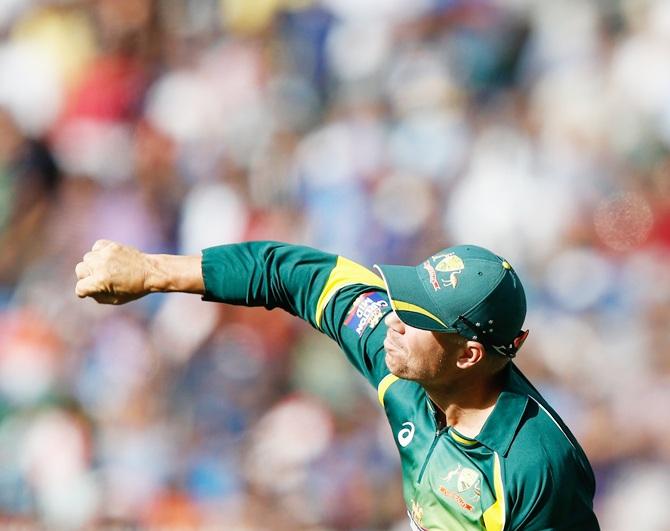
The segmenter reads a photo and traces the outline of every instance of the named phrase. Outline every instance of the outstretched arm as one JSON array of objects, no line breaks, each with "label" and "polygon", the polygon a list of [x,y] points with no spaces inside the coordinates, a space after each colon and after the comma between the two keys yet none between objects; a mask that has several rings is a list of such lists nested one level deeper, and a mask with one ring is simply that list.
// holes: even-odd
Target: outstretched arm
[{"label": "outstretched arm", "polygon": [[91,297],[100,303],[121,304],[137,299],[151,292],[176,291],[201,294],[204,300],[238,305],[280,308],[303,319],[338,342],[354,365],[375,387],[388,372],[384,362],[383,343],[384,334],[383,327],[377,327],[390,308],[382,280],[368,269],[344,258],[307,247],[268,241],[250,242],[212,247],[202,250],[202,257],[146,254],[134,248],[105,240],[99,240],[76,267],[77,281],[76,293],[80,297]]},{"label": "outstretched arm", "polygon": [[90,297],[103,304],[123,304],[153,292],[181,292],[204,294],[204,284],[201,267],[201,256],[160,255],[143,253],[132,247],[105,240],[98,240],[75,268],[77,278],[76,293],[81,298]]}]

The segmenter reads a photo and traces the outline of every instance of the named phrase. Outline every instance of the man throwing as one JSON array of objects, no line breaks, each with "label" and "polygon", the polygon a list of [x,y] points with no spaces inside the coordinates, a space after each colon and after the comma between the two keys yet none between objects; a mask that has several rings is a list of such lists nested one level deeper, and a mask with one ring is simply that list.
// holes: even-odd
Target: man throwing
[{"label": "man throwing", "polygon": [[444,249],[416,266],[375,266],[379,275],[345,258],[305,247],[273,242],[251,242],[203,249],[202,256],[150,255],[110,241],[99,240],[76,267],[76,295],[107,304],[123,304],[153,292],[179,291],[203,295],[203,300],[250,306],[279,307],[305,320],[337,342],[356,369],[376,388],[380,405],[386,412],[401,459],[404,495],[412,530],[599,530],[592,504],[596,482],[585,454],[564,423],[511,361],[528,335],[522,328],[527,308],[521,280],[506,260],[481,247],[466,245]]}]

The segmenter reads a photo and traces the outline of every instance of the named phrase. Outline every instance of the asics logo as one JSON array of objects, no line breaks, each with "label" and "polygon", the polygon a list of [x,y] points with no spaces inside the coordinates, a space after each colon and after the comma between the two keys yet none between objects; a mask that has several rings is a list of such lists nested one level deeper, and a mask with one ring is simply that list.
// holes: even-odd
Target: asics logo
[{"label": "asics logo", "polygon": [[399,443],[403,448],[409,445],[413,438],[415,430],[415,425],[411,422],[405,422],[401,425],[405,427],[398,432],[397,437]]}]

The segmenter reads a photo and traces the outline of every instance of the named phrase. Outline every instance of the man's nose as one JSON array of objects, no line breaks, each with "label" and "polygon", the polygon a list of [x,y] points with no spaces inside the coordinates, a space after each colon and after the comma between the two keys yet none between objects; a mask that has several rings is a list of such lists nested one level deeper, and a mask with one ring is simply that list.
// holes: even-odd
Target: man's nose
[{"label": "man's nose", "polygon": [[387,327],[392,329],[399,333],[403,334],[405,331],[405,327],[404,323],[400,320],[395,311],[391,311],[385,318],[384,321]]}]

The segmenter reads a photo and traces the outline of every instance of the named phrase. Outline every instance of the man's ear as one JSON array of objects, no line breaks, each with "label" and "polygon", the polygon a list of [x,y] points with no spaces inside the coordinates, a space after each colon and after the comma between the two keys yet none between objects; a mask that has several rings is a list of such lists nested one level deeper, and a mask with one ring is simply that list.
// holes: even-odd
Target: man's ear
[{"label": "man's ear", "polygon": [[462,351],[459,355],[456,361],[459,368],[463,369],[467,369],[475,366],[485,358],[485,347],[480,343],[476,341],[468,340],[465,345]]}]

